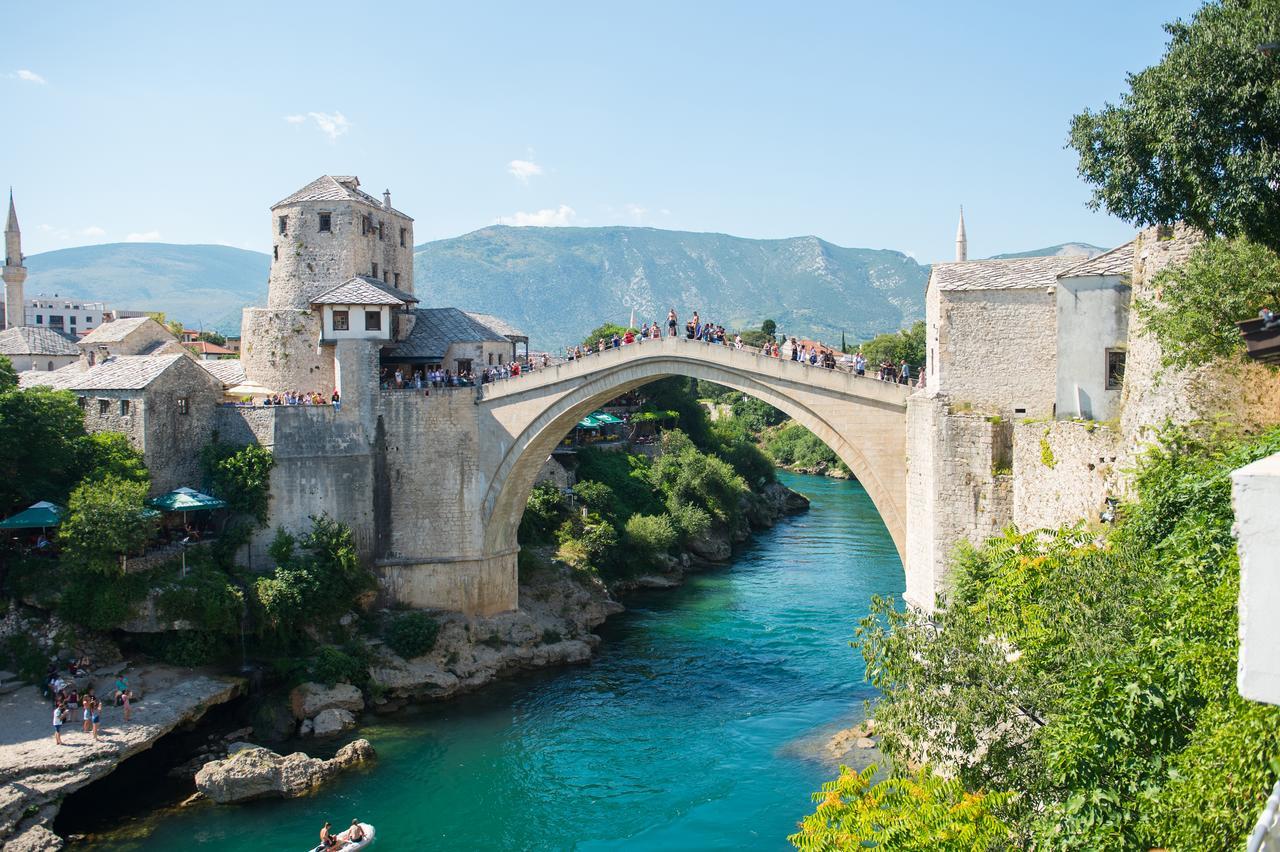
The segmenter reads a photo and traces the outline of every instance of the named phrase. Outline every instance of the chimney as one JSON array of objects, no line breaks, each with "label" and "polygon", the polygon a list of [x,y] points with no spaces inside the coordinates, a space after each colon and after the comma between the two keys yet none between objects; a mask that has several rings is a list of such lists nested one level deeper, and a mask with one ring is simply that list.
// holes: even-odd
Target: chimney
[{"label": "chimney", "polygon": [[384,198],[383,205],[384,209],[388,211],[392,209],[391,204],[391,197],[389,189],[385,189],[384,192]]}]

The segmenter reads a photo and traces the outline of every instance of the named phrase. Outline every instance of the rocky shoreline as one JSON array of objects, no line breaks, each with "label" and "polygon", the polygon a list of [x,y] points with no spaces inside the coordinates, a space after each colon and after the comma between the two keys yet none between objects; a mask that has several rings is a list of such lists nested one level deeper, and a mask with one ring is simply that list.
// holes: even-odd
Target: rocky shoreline
[{"label": "rocky shoreline", "polygon": [[[544,558],[520,575],[519,610],[490,617],[469,617],[459,613],[434,613],[440,628],[431,652],[411,659],[402,659],[377,639],[365,640],[371,656],[369,686],[363,691],[349,684],[302,683],[288,694],[269,698],[255,715],[252,727],[237,730],[231,738],[214,735],[170,774],[193,783],[202,771],[211,790],[230,767],[254,776],[247,783],[255,795],[293,795],[359,760],[321,761],[299,752],[286,757],[240,740],[251,735],[256,742],[279,743],[302,737],[347,737],[359,728],[359,713],[392,714],[415,702],[446,700],[520,671],[588,662],[602,639],[592,631],[609,617],[626,609],[617,599],[636,589],[675,588],[691,570],[728,563],[736,546],[749,540],[753,531],[771,528],[781,517],[806,511],[808,499],[775,482],[742,505],[745,523],[736,529],[716,525],[678,556],[670,556],[652,572],[607,586],[599,577]],[[65,796],[111,773],[122,761],[150,747],[178,727],[195,725],[209,708],[243,694],[245,680],[155,666],[144,671],[149,693],[136,708],[133,724],[113,729],[109,741],[83,749],[56,751],[48,732],[48,705],[31,686],[4,696],[8,702],[21,701],[33,719],[30,728],[0,744],[0,836],[6,850],[61,849],[62,841],[50,828]]]}]

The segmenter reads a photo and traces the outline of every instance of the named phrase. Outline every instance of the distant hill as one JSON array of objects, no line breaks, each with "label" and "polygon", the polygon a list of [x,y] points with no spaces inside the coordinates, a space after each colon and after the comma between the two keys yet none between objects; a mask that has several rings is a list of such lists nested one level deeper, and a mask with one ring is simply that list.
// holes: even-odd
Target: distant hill
[{"label": "distant hill", "polygon": [[415,291],[425,306],[455,305],[502,316],[528,332],[533,347],[557,347],[580,340],[585,332],[607,321],[625,323],[634,309],[637,322],[665,321],[667,310],[674,306],[682,322],[697,308],[702,318],[733,328],[755,328],[767,317],[776,320],[780,332],[837,341],[843,331],[852,342],[922,319],[929,268],[898,251],[841,247],[812,236],[760,241],[713,233],[693,233],[634,227],[558,228],[497,226],[416,247]]},{"label": "distant hill", "polygon": [[70,296],[103,301],[111,308],[165,312],[170,318],[180,319],[189,325],[232,330],[239,329],[239,309],[246,304],[261,302],[265,298],[270,259],[267,254],[218,245],[179,245],[159,243],[119,243],[69,248],[32,255],[25,259],[30,273],[24,290],[29,298],[39,294]]},{"label": "distant hill", "polygon": [[[842,332],[851,343],[923,318],[923,299],[930,268],[897,251],[841,247],[812,236],[770,240],[631,227],[553,228],[496,226],[415,247],[415,289],[424,306],[455,306],[499,315],[529,332],[533,348],[554,348],[579,340],[584,333],[606,321],[627,322],[634,307],[637,322],[664,320],[673,305],[683,321],[696,308],[704,318],[735,328],[757,327],[764,318],[773,318],[782,332],[838,342]],[[230,332],[238,331],[243,306],[265,304],[269,255],[220,245],[120,243],[57,250],[28,257],[27,296],[43,293],[103,300],[113,308],[161,311],[190,325]],[[996,256],[1002,258],[1060,254],[1090,257],[1104,250],[1084,243],[1066,243],[1035,251]]]},{"label": "distant hill", "polygon": [[1108,249],[1085,243],[1071,242],[1035,250],[994,255],[991,259],[1010,259],[1030,257],[1058,256],[1069,257],[1079,256],[1082,260],[1105,253]]}]

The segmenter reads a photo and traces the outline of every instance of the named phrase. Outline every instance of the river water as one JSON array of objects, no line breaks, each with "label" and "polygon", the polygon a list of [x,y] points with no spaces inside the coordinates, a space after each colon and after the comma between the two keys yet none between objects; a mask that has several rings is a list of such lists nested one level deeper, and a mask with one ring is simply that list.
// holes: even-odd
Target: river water
[{"label": "river water", "polygon": [[742,552],[730,568],[692,575],[684,587],[627,598],[628,610],[601,628],[605,640],[592,664],[505,681],[472,695],[366,726],[359,732],[373,743],[380,757],[373,769],[343,777],[306,800],[172,810],[123,826],[94,850],[305,850],[326,818],[341,826],[356,817],[377,826],[376,849],[635,850],[784,849],[797,821],[812,808],[808,795],[836,773],[822,747],[829,734],[862,719],[862,702],[875,694],[863,680],[862,658],[848,644],[872,594],[902,594],[903,572],[890,537],[860,484],[780,472],[782,482],[812,498],[810,513],[785,519]]}]

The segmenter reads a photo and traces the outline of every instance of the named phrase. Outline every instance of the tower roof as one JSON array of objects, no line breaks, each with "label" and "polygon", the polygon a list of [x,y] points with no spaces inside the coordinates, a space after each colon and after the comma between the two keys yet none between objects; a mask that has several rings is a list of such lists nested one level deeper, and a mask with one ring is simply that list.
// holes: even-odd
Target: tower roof
[{"label": "tower roof", "polygon": [[[273,205],[271,209],[300,202],[313,201],[353,201],[383,210],[383,201],[359,189],[359,179],[354,176],[339,176],[323,175],[310,183]],[[406,214],[393,208],[392,212],[410,219]]]},{"label": "tower roof", "polygon": [[18,221],[14,204],[12,186],[10,191],[8,215],[6,225],[6,233],[19,233]]}]

